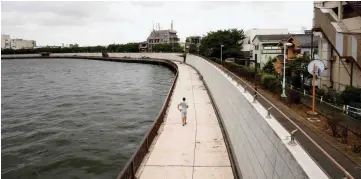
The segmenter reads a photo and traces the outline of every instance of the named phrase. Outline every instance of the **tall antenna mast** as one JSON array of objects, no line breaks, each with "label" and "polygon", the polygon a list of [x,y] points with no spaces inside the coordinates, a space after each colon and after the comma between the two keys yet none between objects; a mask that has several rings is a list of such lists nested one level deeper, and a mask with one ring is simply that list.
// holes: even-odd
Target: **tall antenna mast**
[{"label": "tall antenna mast", "polygon": [[173,30],[173,19],[171,22],[171,30]]},{"label": "tall antenna mast", "polygon": [[158,30],[160,30],[160,23],[158,23]]}]

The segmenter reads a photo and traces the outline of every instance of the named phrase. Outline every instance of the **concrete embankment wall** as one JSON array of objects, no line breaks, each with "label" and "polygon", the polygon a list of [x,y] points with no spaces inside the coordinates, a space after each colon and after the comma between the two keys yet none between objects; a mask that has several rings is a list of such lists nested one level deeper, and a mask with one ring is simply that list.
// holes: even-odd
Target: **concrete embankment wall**
[{"label": "concrete embankment wall", "polygon": [[[140,58],[144,57],[160,59],[175,60],[183,60],[183,58],[179,56],[183,54],[177,53],[108,53],[109,57],[123,57]],[[103,55],[100,53],[53,53],[49,56],[79,56],[96,57],[100,57]],[[42,55],[38,54],[12,54],[8,55],[1,55],[4,57],[39,57]]]},{"label": "concrete embankment wall", "polygon": [[266,119],[267,111],[260,104],[252,103],[253,97],[248,93],[244,93],[243,88],[235,83],[223,72],[207,61],[199,57],[191,55],[187,58],[187,62],[197,69],[203,77],[206,83],[215,103],[227,134],[231,149],[238,169],[244,179],[254,178],[261,179],[278,179],[321,178],[328,178],[326,175],[305,151],[299,145],[293,146],[288,145],[289,139],[286,138],[290,134],[274,119]]},{"label": "concrete embankment wall", "polygon": [[[108,53],[109,57],[123,57],[140,58],[145,57],[158,59],[177,60],[183,60],[183,58],[179,56],[183,54],[177,53]],[[100,53],[55,53],[50,55],[55,56],[71,56],[75,55],[80,56],[94,56],[99,57],[103,55]]]}]

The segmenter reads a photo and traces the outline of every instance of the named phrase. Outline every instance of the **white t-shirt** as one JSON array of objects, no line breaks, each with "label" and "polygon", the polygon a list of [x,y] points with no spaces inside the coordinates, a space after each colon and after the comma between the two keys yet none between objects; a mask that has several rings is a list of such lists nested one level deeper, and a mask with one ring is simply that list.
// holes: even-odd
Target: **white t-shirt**
[{"label": "white t-shirt", "polygon": [[183,101],[179,104],[181,108],[181,112],[187,112],[187,110],[188,106],[186,102]]}]

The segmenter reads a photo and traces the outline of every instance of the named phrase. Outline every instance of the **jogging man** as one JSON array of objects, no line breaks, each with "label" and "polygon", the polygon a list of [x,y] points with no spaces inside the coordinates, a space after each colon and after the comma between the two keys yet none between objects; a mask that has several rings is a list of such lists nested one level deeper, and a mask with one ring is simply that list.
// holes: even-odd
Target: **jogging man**
[{"label": "jogging man", "polygon": [[178,104],[178,107],[177,107],[180,112],[181,112],[182,122],[183,126],[188,123],[186,123],[187,117],[187,110],[188,106],[186,102],[186,98],[183,97],[182,102]]}]

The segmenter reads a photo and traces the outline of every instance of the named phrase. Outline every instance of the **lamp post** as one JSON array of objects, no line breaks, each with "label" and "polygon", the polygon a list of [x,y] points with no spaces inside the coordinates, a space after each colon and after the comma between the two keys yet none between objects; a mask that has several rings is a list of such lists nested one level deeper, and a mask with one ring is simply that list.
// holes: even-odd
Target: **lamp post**
[{"label": "lamp post", "polygon": [[223,63],[222,54],[222,49],[224,45],[221,45],[221,55],[220,53],[221,57],[221,63]]},{"label": "lamp post", "polygon": [[286,54],[287,46],[292,46],[292,43],[287,43],[287,41],[284,45],[284,53],[283,68],[283,77],[282,88],[282,92],[281,97],[286,98],[284,97],[288,97],[286,95],[285,88],[286,82],[285,77],[286,73],[285,75],[286,61]]}]

